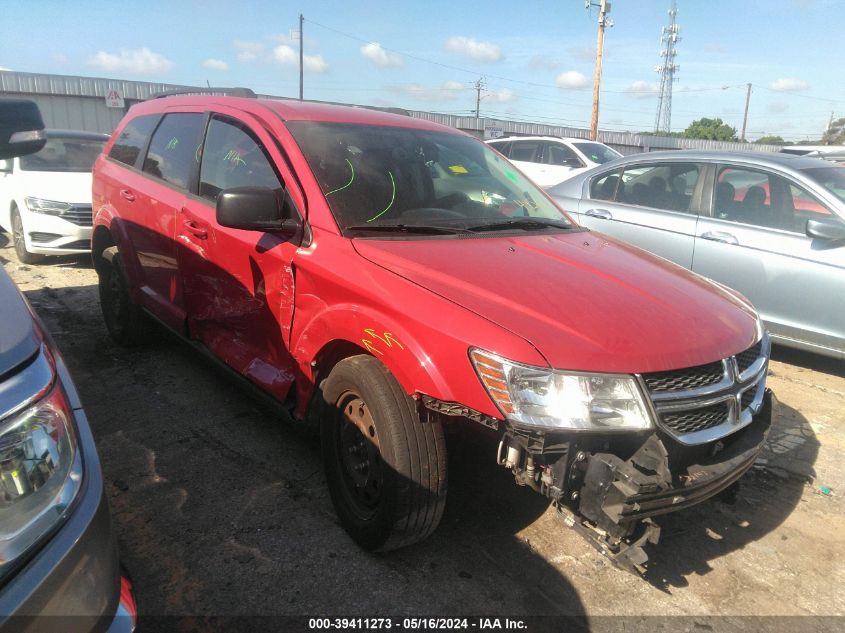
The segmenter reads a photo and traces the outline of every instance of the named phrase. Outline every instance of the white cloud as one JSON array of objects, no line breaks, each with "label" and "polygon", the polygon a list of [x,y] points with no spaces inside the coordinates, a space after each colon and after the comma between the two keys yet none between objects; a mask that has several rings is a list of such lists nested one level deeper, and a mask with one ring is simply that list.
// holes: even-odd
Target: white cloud
[{"label": "white cloud", "polygon": [[578,71],[570,70],[559,74],[556,80],[556,84],[559,88],[566,89],[582,89],[589,86],[590,82],[588,78]]},{"label": "white cloud", "polygon": [[773,113],[783,113],[789,108],[788,104],[780,102],[772,102],[767,105],[767,111]]},{"label": "white cloud", "polygon": [[596,51],[595,47],[587,46],[571,47],[567,51],[576,61],[584,63],[594,63],[596,55]]},{"label": "white cloud", "polygon": [[479,61],[491,62],[500,61],[503,57],[499,46],[491,42],[478,41],[471,38],[460,36],[454,36],[447,39],[445,46],[446,50],[453,53],[466,56]]},{"label": "white cloud", "polygon": [[210,58],[203,61],[202,65],[207,68],[214,70],[223,71],[229,71],[229,65],[224,61],[218,59]]},{"label": "white cloud", "polygon": [[497,103],[508,103],[516,100],[517,98],[516,94],[511,89],[503,88],[498,90],[491,90],[484,92],[482,96],[484,100]]},{"label": "white cloud", "polygon": [[806,90],[809,86],[808,82],[795,78],[782,78],[774,81],[769,84],[769,88],[774,91],[784,92]]},{"label": "white cloud", "polygon": [[640,99],[646,99],[654,97],[658,90],[656,86],[645,81],[641,80],[636,80],[629,85],[624,91],[629,97]]},{"label": "white cloud", "polygon": [[126,72],[144,74],[160,73],[168,71],[174,67],[174,63],[162,55],[145,48],[131,50],[125,49],[116,54],[100,51],[88,60],[88,64],[108,72]]},{"label": "white cloud", "polygon": [[243,62],[248,62],[255,61],[260,55],[264,53],[264,45],[260,42],[241,40],[234,40],[233,44],[238,51],[237,58]]},{"label": "white cloud", "polygon": [[[285,45],[281,45],[273,48],[273,57],[275,61],[283,65],[299,66],[299,53],[289,46]],[[328,71],[329,67],[328,63],[319,55],[304,55],[303,60],[304,70],[315,73],[323,73]]]},{"label": "white cloud", "polygon": [[371,42],[361,47],[360,52],[364,57],[376,65],[382,67],[401,67],[403,63],[401,56],[395,53],[387,51],[377,42]]},{"label": "white cloud", "polygon": [[9,68],[4,67],[0,67],[0,71],[11,71],[11,69]]},{"label": "white cloud", "polygon": [[390,87],[391,90],[403,93],[417,100],[424,101],[450,101],[455,100],[460,92],[464,90],[464,85],[456,81],[448,81],[439,87],[429,87],[414,83]]}]

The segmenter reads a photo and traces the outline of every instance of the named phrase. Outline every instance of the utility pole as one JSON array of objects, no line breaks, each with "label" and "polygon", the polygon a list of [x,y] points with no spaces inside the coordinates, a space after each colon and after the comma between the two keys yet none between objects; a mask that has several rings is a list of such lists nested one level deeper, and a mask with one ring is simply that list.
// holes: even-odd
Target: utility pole
[{"label": "utility pole", "polygon": [[585,8],[589,10],[591,6],[598,6],[599,10],[597,41],[593,97],[590,140],[596,140],[598,132],[599,100],[604,38],[605,26],[613,27],[613,22],[607,18],[607,14],[610,10],[610,3],[606,0],[600,0],[599,4],[597,5],[590,0],[585,0]]},{"label": "utility pole", "polygon": [[680,40],[680,26],[676,22],[676,17],[678,12],[676,0],[672,0],[669,12],[669,25],[662,27],[660,41],[663,46],[660,55],[663,59],[661,64],[655,67],[655,71],[660,74],[660,85],[658,103],[654,130],[656,134],[661,132],[670,133],[671,127],[672,93],[675,73],[681,68],[675,62],[676,53],[675,46]]},{"label": "utility pole", "polygon": [[481,92],[485,87],[485,83],[483,77],[477,80],[474,84],[474,87],[477,93],[475,117],[478,119],[480,115],[480,110]]},{"label": "utility pole", "polygon": [[303,65],[304,53],[304,41],[303,28],[304,18],[303,14],[300,14],[299,19],[299,100],[302,101],[303,97],[304,69]]},{"label": "utility pole", "polygon": [[751,92],[752,84],[748,82],[747,87],[747,92],[742,127],[740,140],[743,142],[746,142],[746,131],[748,114]]}]

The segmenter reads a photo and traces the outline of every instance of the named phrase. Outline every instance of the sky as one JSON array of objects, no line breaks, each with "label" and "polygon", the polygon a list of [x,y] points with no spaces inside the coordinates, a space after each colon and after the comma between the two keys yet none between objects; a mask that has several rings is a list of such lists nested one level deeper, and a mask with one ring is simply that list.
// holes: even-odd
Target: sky
[{"label": "sky", "polygon": [[[96,2],[89,0],[0,0],[0,21],[5,35],[0,44],[0,69],[195,85],[244,86],[265,94],[299,96],[299,13],[304,14],[305,98],[469,115],[475,113],[477,81],[483,80],[480,116],[589,128],[596,40],[597,9],[586,10],[584,0],[481,2],[339,0],[300,2],[284,0],[161,0]],[[832,116],[845,118],[845,82],[841,81],[845,58],[841,32],[845,0],[678,0],[681,34],[676,61],[680,66],[673,92],[671,129],[681,131],[694,119],[718,117],[740,130],[748,82],[752,84],[747,135],[750,140],[771,133],[789,140],[818,139]],[[610,16],[615,26],[606,30],[599,127],[603,130],[642,132],[655,129],[661,27],[667,23],[670,0],[613,0]]]}]

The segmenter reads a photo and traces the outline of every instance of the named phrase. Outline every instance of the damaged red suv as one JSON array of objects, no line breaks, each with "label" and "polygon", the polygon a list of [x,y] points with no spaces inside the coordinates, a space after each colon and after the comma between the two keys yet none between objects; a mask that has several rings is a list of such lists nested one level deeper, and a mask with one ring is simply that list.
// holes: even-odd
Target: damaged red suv
[{"label": "damaged red suv", "polygon": [[771,422],[771,395],[765,387],[769,342],[753,307],[733,292],[645,252],[582,229],[501,155],[470,135],[422,120],[368,109],[246,97],[203,95],[162,97],[133,106],[94,165],[94,256],[106,326],[120,344],[142,341],[152,318],[285,407],[299,425],[319,428],[327,481],[336,510],[347,532],[366,549],[387,550],[415,543],[433,532],[441,518],[448,488],[445,431],[458,426],[499,437],[498,454],[489,454],[522,484],[549,498],[572,525],[618,563],[636,569],[646,561],[642,545],[660,534],[651,517],[695,504],[730,486],[752,465],[764,442]]}]

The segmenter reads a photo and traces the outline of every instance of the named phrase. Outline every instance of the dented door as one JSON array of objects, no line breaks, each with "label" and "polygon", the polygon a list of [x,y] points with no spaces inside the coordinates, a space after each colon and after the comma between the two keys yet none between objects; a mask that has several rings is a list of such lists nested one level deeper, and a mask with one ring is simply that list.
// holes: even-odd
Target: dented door
[{"label": "dented door", "polygon": [[256,131],[232,118],[215,114],[210,121],[203,149],[197,195],[190,196],[181,210],[177,222],[179,249],[179,264],[184,288],[189,335],[203,343],[222,361],[279,399],[284,401],[294,378],[294,364],[288,349],[293,308],[294,280],[292,260],[298,246],[272,233],[220,227],[215,218],[215,203],[220,192],[227,188],[243,186],[262,186],[277,189],[285,186],[262,139]]}]

